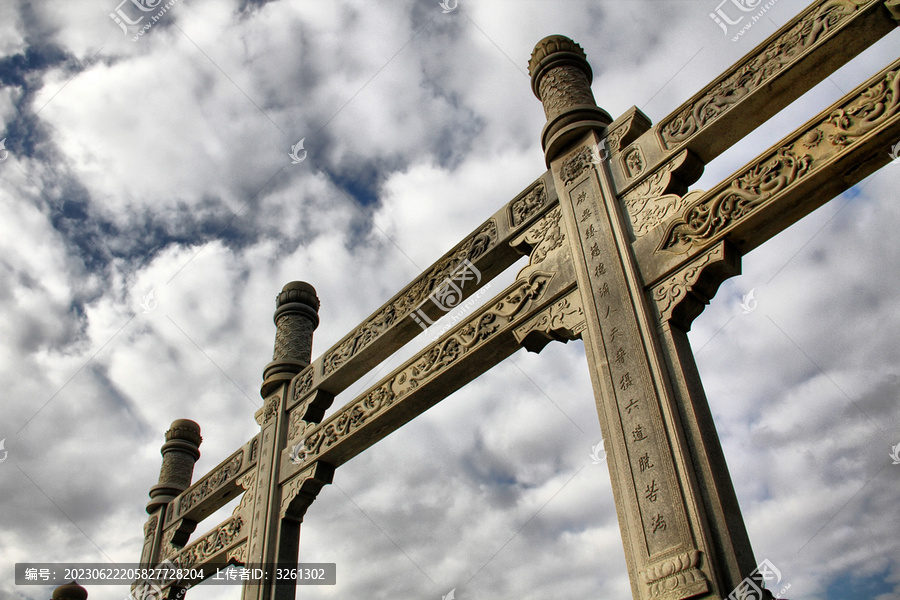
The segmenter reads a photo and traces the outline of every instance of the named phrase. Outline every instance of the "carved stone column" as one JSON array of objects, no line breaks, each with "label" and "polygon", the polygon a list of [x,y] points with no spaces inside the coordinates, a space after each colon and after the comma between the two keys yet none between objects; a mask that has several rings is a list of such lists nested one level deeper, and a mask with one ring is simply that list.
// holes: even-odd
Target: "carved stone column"
[{"label": "carved stone column", "polygon": [[151,488],[149,494],[151,499],[146,508],[150,517],[144,527],[145,539],[141,562],[147,566],[155,564],[158,560],[166,508],[175,497],[191,485],[194,465],[200,456],[199,447],[202,441],[199,424],[186,418],[173,421],[170,428],[165,434],[166,441],[161,448],[162,462],[158,483]]},{"label": "carved stone column", "polygon": [[[685,337],[667,325],[670,317],[661,317],[650,301],[632,247],[628,216],[617,195],[608,163],[595,152],[609,122],[592,103],[589,66],[581,49],[569,39],[555,35],[538,43],[531,61],[532,87],[543,103],[548,122],[544,130],[545,155],[556,185],[567,239],[570,244],[585,320],[583,336],[601,425],[608,453],[611,480],[634,598],[644,600],[679,600],[689,598],[724,598],[754,568],[753,558],[724,462],[692,361],[685,361]],[[683,304],[673,313],[684,324],[699,313],[699,306]],[[697,288],[690,298],[703,300],[702,291],[713,293],[719,282],[709,285],[694,279]],[[729,274],[727,256],[710,261],[709,275],[717,270]]]},{"label": "carved stone column", "polygon": [[305,282],[296,281],[286,284],[276,300],[276,310],[274,316],[276,327],[276,334],[273,361],[266,366],[263,376],[264,380],[261,393],[264,398],[268,395],[268,390],[290,380],[294,375],[310,364],[311,358],[313,332],[319,324],[318,310],[319,300],[313,286]]},{"label": "carved stone column", "polygon": [[533,92],[542,101],[547,121],[542,132],[542,143],[548,168],[551,161],[565,145],[578,138],[590,129],[601,129],[613,121],[610,115],[596,105],[591,89],[592,71],[580,46],[567,37],[559,35],[545,37],[536,45],[529,63]]},{"label": "carved stone column", "polygon": [[[318,311],[320,304],[313,286],[305,282],[291,282],[286,285],[277,297],[275,314],[276,334],[273,361],[265,367],[261,392],[265,402],[255,416],[261,428],[259,458],[254,493],[251,529],[248,541],[247,563],[256,564],[296,564],[299,547],[299,517],[286,514],[281,505],[291,503],[291,494],[296,495],[303,491],[313,498],[319,489],[285,490],[279,483],[281,476],[281,463],[286,449],[289,425],[286,410],[286,401],[292,378],[310,364],[313,333],[319,323]],[[243,600],[266,600],[294,598],[296,586],[283,582],[275,583],[268,581],[259,584],[251,584],[244,587]],[[320,486],[331,481],[329,476],[319,473]]]}]

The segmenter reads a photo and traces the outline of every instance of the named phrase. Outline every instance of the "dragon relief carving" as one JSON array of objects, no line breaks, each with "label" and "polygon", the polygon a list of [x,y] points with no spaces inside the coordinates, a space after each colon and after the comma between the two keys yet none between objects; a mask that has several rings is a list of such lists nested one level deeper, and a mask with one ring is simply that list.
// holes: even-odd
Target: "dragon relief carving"
[{"label": "dragon relief carving", "polygon": [[773,41],[758,53],[715,85],[701,97],[693,101],[674,117],[659,128],[664,148],[671,148],[683,142],[736,105],[746,96],[763,86],[786,68],[810,48],[818,43],[855,12],[874,0],[833,0],[804,15],[796,25]]},{"label": "dragon relief carving", "polygon": [[843,107],[834,110],[819,120],[818,124],[795,136],[792,141],[779,148],[732,180],[730,185],[695,203],[688,205],[683,214],[668,225],[658,249],[681,252],[692,245],[702,245],[743,217],[757,210],[777,194],[831,160],[895,115],[900,111],[900,69],[892,69],[881,74],[855,98],[844,103]]},{"label": "dragon relief carving", "polygon": [[427,298],[464,260],[474,261],[496,245],[498,238],[496,223],[491,218],[481,229],[433,266],[389,303],[349,335],[333,350],[326,355],[323,361],[323,374],[326,378],[391,327],[404,318]]},{"label": "dragon relief carving", "polygon": [[309,434],[305,440],[305,462],[311,461],[325,450],[335,445],[383,412],[414,390],[443,371],[500,331],[541,298],[553,276],[551,273],[535,272],[526,280],[519,280],[512,289],[491,306],[426,349],[399,371],[342,409]]}]

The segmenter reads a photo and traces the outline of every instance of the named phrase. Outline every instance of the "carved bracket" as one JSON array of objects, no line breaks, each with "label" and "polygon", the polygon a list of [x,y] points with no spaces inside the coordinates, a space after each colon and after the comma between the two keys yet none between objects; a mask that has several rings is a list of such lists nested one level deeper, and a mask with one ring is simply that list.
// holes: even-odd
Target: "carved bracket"
[{"label": "carved bracket", "polygon": [[712,298],[722,282],[729,278],[740,274],[740,254],[724,240],[697,257],[678,272],[655,286],[650,290],[650,295],[653,300],[661,323],[671,322],[684,331],[689,331],[691,323],[702,311]]},{"label": "carved bracket", "polygon": [[316,461],[282,486],[280,515],[282,519],[289,518],[302,522],[303,516],[324,485],[333,483],[334,467],[320,461]]},{"label": "carved bracket", "polygon": [[646,177],[636,186],[621,196],[620,201],[625,208],[630,220],[632,232],[635,238],[641,237],[695,200],[702,192],[694,192],[684,195],[687,188],[686,181],[694,181],[702,174],[703,164],[690,150],[683,150]]},{"label": "carved bracket", "polygon": [[576,289],[549,306],[522,325],[513,330],[513,334],[517,341],[528,351],[538,353],[550,342],[555,340],[565,342],[580,338],[586,324],[580,291]]}]

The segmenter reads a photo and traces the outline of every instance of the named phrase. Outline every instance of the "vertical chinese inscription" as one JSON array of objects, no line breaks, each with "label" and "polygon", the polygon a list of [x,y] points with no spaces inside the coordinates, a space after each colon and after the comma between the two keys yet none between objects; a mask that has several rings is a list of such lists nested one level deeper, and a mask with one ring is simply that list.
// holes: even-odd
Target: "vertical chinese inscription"
[{"label": "vertical chinese inscription", "polygon": [[625,267],[615,240],[615,229],[598,193],[592,191],[592,177],[570,186],[568,195],[583,251],[583,258],[600,328],[600,368],[605,370],[614,399],[634,486],[629,492],[638,508],[646,542],[648,559],[684,544],[688,534],[686,517],[665,432],[659,403],[631,294],[626,279]]}]

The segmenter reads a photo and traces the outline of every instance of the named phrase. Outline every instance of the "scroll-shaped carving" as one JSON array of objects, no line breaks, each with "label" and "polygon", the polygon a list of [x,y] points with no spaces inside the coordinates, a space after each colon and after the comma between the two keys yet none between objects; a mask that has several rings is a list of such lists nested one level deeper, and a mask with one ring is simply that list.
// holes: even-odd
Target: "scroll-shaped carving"
[{"label": "scroll-shaped carving", "polygon": [[154,515],[145,523],[144,528],[144,532],[145,538],[149,538],[155,533],[158,522],[158,516]]},{"label": "scroll-shaped carving", "polygon": [[239,514],[228,519],[198,540],[185,548],[169,560],[178,568],[191,568],[208,560],[235,542],[242,532],[244,521]]},{"label": "scroll-shaped carving", "polygon": [[564,162],[560,171],[560,175],[566,185],[570,184],[578,178],[583,172],[591,167],[592,161],[592,153],[590,147],[584,146],[567,158]]},{"label": "scroll-shaped carving", "polygon": [[288,517],[301,521],[306,511],[324,485],[332,483],[334,468],[324,463],[315,462],[287,482],[282,488],[280,515],[282,519]]},{"label": "scroll-shaped carving", "polygon": [[240,515],[249,516],[252,511],[254,494],[257,482],[257,475],[256,470],[252,470],[239,479],[238,483],[244,491],[243,495],[239,504],[233,511],[232,516]]},{"label": "scroll-shaped carving", "polygon": [[178,514],[183,514],[216,491],[226,482],[232,478],[240,471],[243,464],[243,447],[231,456],[225,464],[219,466],[189,489],[186,494],[181,496],[178,503]]},{"label": "scroll-shaped carving", "polygon": [[247,561],[247,555],[249,544],[245,541],[233,547],[227,552],[225,562],[231,564],[244,565]]},{"label": "scroll-shaped carving", "polygon": [[576,289],[552,304],[513,331],[514,336],[519,343],[529,351],[538,353],[551,341],[556,340],[565,342],[579,338],[586,325],[585,317],[580,292]]},{"label": "scroll-shaped carving", "polygon": [[497,244],[498,237],[496,224],[492,218],[477,232],[443,258],[384,307],[349,335],[334,349],[323,358],[323,373],[326,378],[397,322],[407,317],[410,312],[421,304],[435,288],[439,285],[465,260],[473,261]]},{"label": "scroll-shaped carving", "polygon": [[655,302],[661,324],[671,320],[685,331],[689,330],[691,322],[699,315],[714,295],[720,284],[726,279],[740,273],[740,256],[727,242],[723,241],[702,254],[680,271],[652,288],[651,296]]},{"label": "scroll-shaped carving", "polygon": [[872,0],[831,0],[808,12],[790,29],[709,87],[705,93],[688,104],[674,117],[661,125],[659,130],[664,148],[671,148],[686,140],[729,110],[743,98],[763,86],[800,57],[804,53],[864,6],[871,4]]},{"label": "scroll-shaped carving", "polygon": [[509,207],[510,223],[513,228],[520,226],[545,205],[547,201],[547,194],[543,180],[539,180],[536,184],[527,190],[512,202]]},{"label": "scroll-shaped carving", "polygon": [[701,552],[697,550],[692,550],[666,559],[647,568],[640,573],[640,577],[649,588],[649,597],[664,600],[677,600],[690,597],[708,591],[709,583],[704,573],[698,568]]},{"label": "scroll-shaped carving", "polygon": [[345,406],[309,434],[305,438],[304,452],[305,463],[311,461],[325,450],[334,446],[385,411],[410,392],[452,365],[513,321],[543,295],[554,274],[538,271],[531,274],[529,278],[517,281],[510,290],[492,305],[483,309],[475,316],[440,339],[411,360],[400,370]]},{"label": "scroll-shaped carving", "polygon": [[302,418],[304,412],[302,408],[291,411],[288,430],[288,443],[289,445],[295,440],[299,439],[307,428],[307,422]]},{"label": "scroll-shaped carving", "polygon": [[277,415],[280,404],[280,396],[274,395],[267,399],[264,407],[255,413],[255,418],[258,424],[263,427],[265,426]]},{"label": "scroll-shaped carving", "polygon": [[556,206],[535,223],[524,233],[511,242],[514,246],[525,245],[531,247],[529,264],[519,272],[518,278],[523,278],[526,272],[542,263],[550,253],[563,246],[565,239],[565,234],[561,224],[562,211],[560,207]]},{"label": "scroll-shaped carving", "polygon": [[682,252],[692,245],[702,245],[743,217],[757,210],[777,194],[828,162],[885,122],[893,118],[900,110],[900,69],[895,68],[878,75],[857,97],[841,102],[843,106],[820,118],[815,126],[802,131],[776,150],[771,150],[723,189],[717,189],[687,208],[683,215],[670,224],[659,245],[659,250]]},{"label": "scroll-shaped carving", "polygon": [[688,150],[684,150],[644,178],[639,184],[621,196],[620,200],[628,212],[634,238],[641,237],[692,202],[703,195],[703,191],[696,190],[684,195],[679,194],[684,188],[681,178],[685,173],[687,177],[692,179],[694,175],[702,170],[702,163]]}]

